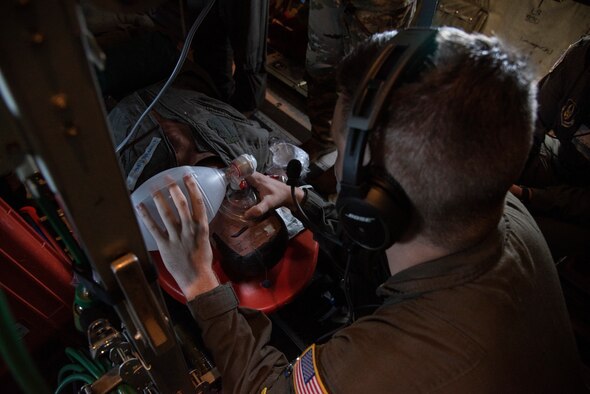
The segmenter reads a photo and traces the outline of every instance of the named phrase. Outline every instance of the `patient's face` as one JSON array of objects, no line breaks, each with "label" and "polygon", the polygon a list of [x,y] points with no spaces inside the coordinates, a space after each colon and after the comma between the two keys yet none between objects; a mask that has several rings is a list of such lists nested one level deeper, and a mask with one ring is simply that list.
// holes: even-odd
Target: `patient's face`
[{"label": "patient's face", "polygon": [[197,159],[197,148],[192,136],[191,129],[189,125],[170,119],[164,118],[154,111],[152,113],[160,125],[173,148],[178,166],[189,165],[194,165]]},{"label": "patient's face", "polygon": [[186,165],[195,165],[195,154],[197,150],[194,142],[191,136],[190,129],[186,125],[186,129],[181,127],[164,129],[169,140],[174,149],[177,160],[179,166]]}]

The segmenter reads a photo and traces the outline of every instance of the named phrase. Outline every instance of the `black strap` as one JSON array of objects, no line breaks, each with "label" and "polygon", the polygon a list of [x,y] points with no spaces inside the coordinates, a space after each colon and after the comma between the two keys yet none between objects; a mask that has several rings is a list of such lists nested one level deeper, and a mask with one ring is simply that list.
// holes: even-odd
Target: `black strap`
[{"label": "black strap", "polygon": [[418,27],[428,27],[432,26],[432,22],[438,6],[438,0],[423,0],[419,13],[416,17],[416,21],[415,26]]},{"label": "black strap", "polygon": [[[87,289],[93,298],[112,306],[121,302],[125,297],[119,286],[110,291],[105,290],[102,286],[96,283],[92,277],[92,270],[88,267],[83,267],[75,264],[73,268],[76,275],[77,280]],[[158,274],[154,264],[150,263],[151,264],[143,264],[142,267],[147,280],[149,284],[156,282],[158,278]]]}]

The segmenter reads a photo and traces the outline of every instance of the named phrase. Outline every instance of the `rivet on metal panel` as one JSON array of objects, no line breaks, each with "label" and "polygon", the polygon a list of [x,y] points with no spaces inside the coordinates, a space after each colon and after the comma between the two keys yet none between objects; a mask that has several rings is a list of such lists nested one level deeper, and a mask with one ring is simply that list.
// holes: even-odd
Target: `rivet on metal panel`
[{"label": "rivet on metal panel", "polygon": [[32,34],[31,39],[32,43],[33,43],[38,45],[43,43],[45,39],[45,36],[41,33],[37,32]]},{"label": "rivet on metal panel", "polygon": [[50,103],[54,106],[59,109],[63,109],[67,108],[68,103],[67,102],[67,98],[66,94],[62,93],[60,93],[53,95],[50,99]]},{"label": "rivet on metal panel", "polygon": [[78,135],[79,133],[79,131],[77,127],[74,126],[70,126],[65,128],[65,134],[70,137],[74,137]]}]

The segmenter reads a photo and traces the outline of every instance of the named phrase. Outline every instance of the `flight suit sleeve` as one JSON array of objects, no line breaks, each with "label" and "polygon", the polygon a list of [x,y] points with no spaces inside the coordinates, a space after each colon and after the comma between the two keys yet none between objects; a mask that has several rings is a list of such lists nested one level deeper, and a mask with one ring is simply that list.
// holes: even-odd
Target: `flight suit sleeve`
[{"label": "flight suit sleeve", "polygon": [[[305,197],[301,205],[301,208],[306,217],[305,218],[301,212],[294,212],[294,215],[303,222],[305,226],[309,226],[316,236],[321,236],[322,234],[329,237],[337,237],[338,222],[339,220],[337,210],[334,203],[324,200],[321,196],[311,189],[305,189]],[[307,223],[307,219],[312,222],[311,226]]]},{"label": "flight suit sleeve", "polygon": [[[223,284],[210,291],[200,295],[187,304],[200,329],[203,341],[221,374],[223,393],[295,393],[291,364],[283,353],[269,345],[271,330],[271,322],[264,314],[256,310],[239,307],[237,298],[230,284]],[[334,204],[327,202],[314,192],[308,189],[301,208],[318,229],[329,234],[335,234],[337,215]]]},{"label": "flight suit sleeve", "polygon": [[258,311],[246,308],[240,308],[235,294],[230,284],[223,284],[206,293],[199,295],[187,305],[201,329],[203,342],[212,355],[214,362],[221,374],[223,393],[288,393],[292,392],[292,382],[290,378],[290,366],[284,354],[269,345],[271,329],[271,322],[264,314]]}]

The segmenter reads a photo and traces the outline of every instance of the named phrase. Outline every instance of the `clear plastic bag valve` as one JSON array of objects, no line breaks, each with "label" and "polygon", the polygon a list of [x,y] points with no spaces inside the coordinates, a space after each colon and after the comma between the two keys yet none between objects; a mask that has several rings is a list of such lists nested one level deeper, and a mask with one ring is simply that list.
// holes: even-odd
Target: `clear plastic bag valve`
[{"label": "clear plastic bag valve", "polygon": [[[175,183],[179,186],[189,202],[189,206],[192,214],[192,208],[183,177],[189,175],[193,176],[202,195],[209,223],[214,218],[225,196],[228,185],[231,185],[233,189],[238,189],[244,178],[252,174],[256,167],[256,159],[250,155],[242,155],[237,158],[226,169],[221,169],[199,166],[183,166],[168,169],[152,177],[137,188],[131,195],[131,199],[134,206],[143,203],[154,220],[163,230],[164,226],[153,200],[153,194],[159,191],[167,201],[172,208],[174,205],[169,190],[170,186]],[[158,250],[156,243],[136,211],[138,222],[148,251]],[[177,211],[173,211],[179,220]]]}]

